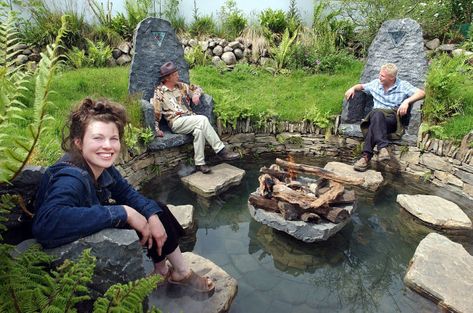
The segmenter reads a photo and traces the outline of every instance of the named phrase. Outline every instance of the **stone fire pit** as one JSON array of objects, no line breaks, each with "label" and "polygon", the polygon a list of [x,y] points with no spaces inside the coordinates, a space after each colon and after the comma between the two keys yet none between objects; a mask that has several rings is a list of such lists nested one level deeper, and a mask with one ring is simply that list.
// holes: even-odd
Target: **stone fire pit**
[{"label": "stone fire pit", "polygon": [[[355,191],[345,189],[345,185],[361,185],[365,181],[360,178],[345,177],[330,171],[317,167],[276,159],[276,163],[268,168],[264,167],[259,170],[262,174],[259,178],[260,185],[256,192],[250,194],[248,206],[251,216],[257,221],[288,234],[298,239],[308,243],[317,241],[326,240],[344,227],[351,220],[351,215],[355,209]],[[309,183],[303,183],[295,179],[295,172],[314,175],[319,178],[310,180]]]}]

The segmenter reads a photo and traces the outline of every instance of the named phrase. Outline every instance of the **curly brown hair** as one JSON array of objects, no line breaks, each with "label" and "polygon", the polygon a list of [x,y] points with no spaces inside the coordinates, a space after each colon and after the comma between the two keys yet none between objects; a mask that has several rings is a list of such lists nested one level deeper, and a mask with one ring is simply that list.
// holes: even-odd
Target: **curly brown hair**
[{"label": "curly brown hair", "polygon": [[73,162],[79,165],[84,165],[84,161],[81,152],[74,142],[77,139],[83,140],[86,129],[90,122],[94,121],[109,122],[115,123],[118,129],[120,141],[122,142],[123,138],[125,125],[128,121],[125,108],[121,104],[113,102],[107,99],[102,99],[94,100],[90,98],[84,98],[71,112],[67,122],[62,131],[62,141],[61,146],[63,150],[71,155]]}]

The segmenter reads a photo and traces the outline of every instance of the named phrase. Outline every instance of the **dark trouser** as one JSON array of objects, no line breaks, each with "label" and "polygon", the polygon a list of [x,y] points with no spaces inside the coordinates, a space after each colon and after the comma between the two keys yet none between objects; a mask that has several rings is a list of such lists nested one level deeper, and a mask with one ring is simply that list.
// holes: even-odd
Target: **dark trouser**
[{"label": "dark trouser", "polygon": [[[167,236],[167,238],[163,246],[161,255],[158,255],[156,243],[154,240],[151,249],[148,249],[147,255],[152,259],[153,263],[157,263],[164,260],[166,256],[173,252],[178,246],[179,242],[179,238],[184,235],[184,230],[176,219],[170,211],[167,206],[162,203],[158,202],[158,203],[163,210],[158,216],[165,229]],[[141,237],[139,233],[137,234]]]},{"label": "dark trouser", "polygon": [[397,123],[397,119],[395,114],[390,114],[386,116],[382,111],[376,111],[371,114],[369,127],[364,142],[363,150],[363,154],[367,154],[370,159],[373,155],[373,149],[377,144],[378,150],[384,148],[388,146],[389,142],[387,138],[388,133],[396,132]]}]

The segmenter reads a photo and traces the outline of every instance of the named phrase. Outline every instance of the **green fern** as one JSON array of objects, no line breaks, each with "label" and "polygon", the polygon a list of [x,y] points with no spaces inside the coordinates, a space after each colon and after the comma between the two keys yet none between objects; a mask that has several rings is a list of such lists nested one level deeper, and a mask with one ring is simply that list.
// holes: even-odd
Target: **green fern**
[{"label": "green fern", "polygon": [[52,45],[47,47],[46,52],[41,54],[42,58],[38,65],[35,75],[35,91],[33,107],[34,113],[32,117],[32,121],[28,126],[26,136],[3,131],[15,126],[17,119],[24,119],[22,108],[21,97],[26,89],[25,85],[27,76],[19,68],[9,71],[12,63],[8,61],[12,55],[11,46],[19,41],[15,39],[16,33],[10,19],[1,25],[2,31],[0,40],[6,53],[2,55],[2,62],[1,74],[4,75],[1,83],[2,87],[0,91],[1,108],[4,118],[0,123],[0,183],[11,181],[18,175],[29,159],[37,142],[44,128],[45,121],[51,118],[46,113],[47,108],[50,104],[48,98],[51,91],[51,83],[56,69],[59,62],[58,51],[60,47],[61,39],[67,31],[67,16],[62,17],[62,26],[58,33],[56,40]]},{"label": "green fern", "polygon": [[115,312],[132,313],[134,312],[139,313],[143,312],[142,302],[147,295],[155,288],[157,284],[163,277],[157,275],[153,275],[127,284],[116,284],[109,288],[103,297],[97,299],[94,304],[94,313],[104,313]]},{"label": "green fern", "polygon": [[295,30],[292,36],[290,36],[289,31],[286,27],[284,34],[283,34],[281,42],[277,48],[273,48],[274,60],[275,58],[276,62],[277,70],[281,70],[286,65],[287,61],[287,57],[289,53],[291,47],[298,34],[298,29]]}]

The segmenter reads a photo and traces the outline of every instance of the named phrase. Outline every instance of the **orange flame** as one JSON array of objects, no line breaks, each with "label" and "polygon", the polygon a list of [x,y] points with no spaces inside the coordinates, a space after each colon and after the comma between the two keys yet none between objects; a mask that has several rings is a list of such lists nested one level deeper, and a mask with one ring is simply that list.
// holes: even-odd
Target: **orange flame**
[{"label": "orange flame", "polygon": [[[289,166],[287,170],[289,175],[289,177],[291,180],[295,180],[297,179],[297,175],[295,169],[290,166]],[[287,161],[291,163],[295,163],[293,158],[292,155],[288,155],[287,160]]]}]

